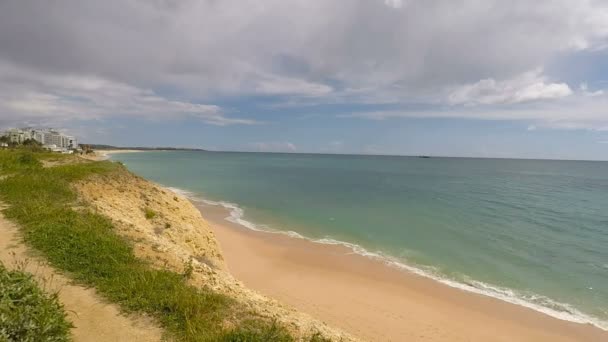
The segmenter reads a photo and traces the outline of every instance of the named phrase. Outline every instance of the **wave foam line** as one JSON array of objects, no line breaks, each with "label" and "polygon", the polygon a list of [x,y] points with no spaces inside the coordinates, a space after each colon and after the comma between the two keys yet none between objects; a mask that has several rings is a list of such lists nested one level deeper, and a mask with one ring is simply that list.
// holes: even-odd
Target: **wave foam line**
[{"label": "wave foam line", "polygon": [[531,309],[561,320],[584,324],[591,324],[603,330],[608,331],[608,323],[599,319],[584,313],[568,304],[555,301],[547,297],[535,294],[525,295],[511,289],[499,287],[475,280],[470,280],[465,283],[444,277],[430,267],[417,267],[406,264],[395,258],[379,251],[372,252],[359,245],[329,238],[315,239],[309,238],[293,231],[281,231],[263,225],[259,225],[244,219],[244,210],[234,203],[222,201],[214,201],[202,198],[192,192],[178,188],[166,187],[172,191],[188,199],[215,206],[221,206],[229,210],[230,215],[224,219],[252,230],[261,232],[283,234],[295,238],[303,239],[311,242],[330,245],[339,245],[349,248],[356,254],[380,261],[392,267],[432,279],[450,287],[498,299],[516,305]]}]

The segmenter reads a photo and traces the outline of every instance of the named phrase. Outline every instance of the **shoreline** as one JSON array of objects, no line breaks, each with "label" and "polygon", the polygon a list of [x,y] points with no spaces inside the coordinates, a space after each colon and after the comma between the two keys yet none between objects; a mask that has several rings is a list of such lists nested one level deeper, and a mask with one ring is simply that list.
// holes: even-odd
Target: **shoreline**
[{"label": "shoreline", "polygon": [[324,244],[301,238],[250,229],[225,219],[231,215],[228,208],[192,199],[195,205],[209,222],[223,250],[230,272],[249,287],[360,337],[372,340],[432,339],[441,340],[507,340],[596,341],[608,339],[608,332],[588,323],[579,323],[557,318],[531,308],[486,295],[447,285],[437,280],[406,270],[400,270],[382,261],[354,253],[352,249],[344,245]]},{"label": "shoreline", "polygon": [[112,154],[134,153],[136,153],[144,152],[145,151],[136,150],[95,150],[95,156],[96,160],[109,160]]},{"label": "shoreline", "polygon": [[332,246],[338,246],[346,248],[349,254],[356,254],[371,259],[388,267],[398,272],[408,272],[434,281],[452,288],[500,300],[510,304],[524,307],[545,315],[561,320],[574,323],[591,325],[604,331],[608,331],[608,326],[605,322],[581,312],[569,304],[558,302],[538,294],[532,295],[556,306],[564,309],[562,310],[552,309],[542,305],[531,302],[515,294],[512,289],[498,287],[494,285],[478,282],[473,279],[469,282],[462,282],[444,277],[430,269],[426,269],[419,266],[413,266],[391,256],[384,255],[380,252],[372,252],[359,245],[329,238],[313,239],[302,235],[294,231],[284,231],[260,228],[254,223],[243,219],[243,210],[233,203],[221,201],[213,201],[198,197],[194,193],[178,188],[167,187],[172,191],[179,193],[195,203],[202,202],[209,205],[223,207],[229,215],[224,220],[242,228],[268,234],[279,234],[294,238],[301,239],[311,243]]},{"label": "shoreline", "polygon": [[145,152],[146,151],[134,150],[94,150],[93,153],[80,155],[79,157],[90,161],[101,161],[110,160],[112,154],[133,153]]},{"label": "shoreline", "polygon": [[[563,341],[580,340],[591,341],[608,340],[608,332],[592,323],[574,321],[547,313],[533,306],[510,301],[482,291],[473,293],[467,286],[453,286],[431,276],[418,274],[417,269],[398,268],[377,257],[357,254],[356,245],[326,243],[322,240],[310,240],[296,233],[258,230],[253,223],[242,220],[238,207],[230,207],[231,203],[208,201],[188,191],[162,186],[166,189],[188,198],[209,222],[223,250],[231,274],[251,289],[278,300],[331,325],[361,337],[374,340],[381,336],[386,340],[420,339],[424,327],[432,327],[433,333],[425,337],[440,340],[553,340]],[[334,296],[326,297],[317,287],[334,289]],[[361,305],[372,309],[377,313],[361,312]],[[356,281],[367,284],[372,291],[360,288]],[[389,317],[379,317],[377,312],[386,312]],[[350,301],[339,301],[349,295]],[[395,303],[403,303],[402,307],[395,307]],[[294,277],[308,282],[294,281]],[[394,317],[406,318],[397,321]],[[412,322],[418,323],[406,327]]]},{"label": "shoreline", "polygon": [[[297,341],[306,341],[315,336],[334,341],[358,341],[344,331],[330,326],[309,315],[294,309],[244,286],[227,271],[222,251],[210,226],[201,213],[186,197],[134,174],[120,165],[113,173],[109,174],[92,176],[75,184],[75,190],[81,200],[91,206],[95,212],[111,219],[117,234],[131,242],[135,257],[148,261],[153,267],[181,275],[180,280],[185,277],[187,284],[200,289],[205,293],[217,295],[228,300],[223,309],[217,312],[226,325],[219,330],[238,325],[248,334],[256,333],[252,329],[262,329],[261,333],[270,333],[292,337]],[[189,328],[185,328],[187,334],[195,333]],[[279,330],[272,333],[273,326]],[[251,329],[247,322],[254,324]]]}]

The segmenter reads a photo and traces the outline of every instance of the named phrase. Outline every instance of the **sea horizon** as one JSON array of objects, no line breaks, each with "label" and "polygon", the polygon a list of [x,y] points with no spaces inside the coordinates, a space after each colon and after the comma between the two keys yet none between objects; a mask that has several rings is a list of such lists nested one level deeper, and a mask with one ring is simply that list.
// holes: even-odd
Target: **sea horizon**
[{"label": "sea horizon", "polygon": [[212,150],[206,149],[199,147],[167,147],[167,150],[162,147],[149,146],[131,147],[121,147],[115,146],[116,151],[133,149],[134,148],[148,148],[151,150],[141,150],[141,152],[193,151],[211,153],[244,153],[267,154],[303,155],[316,155],[339,156],[348,156],[393,157],[416,158],[446,158],[469,159],[524,160],[555,161],[608,162],[608,159],[579,159],[561,158],[525,157],[475,156],[453,156],[445,155],[423,154],[376,154],[354,153],[348,153],[312,152],[267,151]]}]

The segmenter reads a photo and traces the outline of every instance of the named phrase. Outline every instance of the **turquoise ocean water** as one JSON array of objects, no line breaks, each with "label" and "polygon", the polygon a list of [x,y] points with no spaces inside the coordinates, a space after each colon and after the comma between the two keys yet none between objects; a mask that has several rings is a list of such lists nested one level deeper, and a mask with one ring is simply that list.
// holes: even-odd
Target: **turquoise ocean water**
[{"label": "turquoise ocean water", "polygon": [[455,287],[489,295],[571,321],[588,322],[607,329],[608,323],[608,162],[484,159],[325,155],[200,152],[147,152],[113,155],[112,159],[124,162],[128,168],[142,176],[167,186],[185,190],[197,196],[231,208],[231,219],[249,228],[287,232],[323,243],[345,243],[359,253],[386,260],[395,266],[423,274]]}]

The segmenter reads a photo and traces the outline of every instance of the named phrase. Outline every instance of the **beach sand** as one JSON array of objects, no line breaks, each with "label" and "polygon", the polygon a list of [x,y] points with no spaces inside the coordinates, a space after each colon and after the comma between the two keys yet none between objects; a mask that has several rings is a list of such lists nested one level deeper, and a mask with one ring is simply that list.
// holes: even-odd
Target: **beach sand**
[{"label": "beach sand", "polygon": [[590,325],[574,323],[557,319],[530,309],[489,297],[460,290],[409,272],[398,270],[381,262],[355,254],[347,247],[320,244],[284,235],[252,231],[223,219],[229,215],[226,208],[196,203],[203,215],[210,223],[224,253],[224,257],[230,272],[248,287],[281,301],[358,337],[372,341],[412,341],[417,340],[440,341],[608,341],[608,332]]},{"label": "beach sand", "polygon": [[143,151],[135,150],[96,150],[92,153],[79,155],[80,158],[91,161],[98,161],[109,160],[111,155],[113,154],[132,153],[142,152]]},{"label": "beach sand", "polygon": [[95,150],[93,154],[89,155],[84,155],[83,158],[95,161],[106,160],[110,158],[110,155],[114,154],[135,153],[144,152],[140,150]]}]

